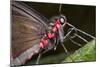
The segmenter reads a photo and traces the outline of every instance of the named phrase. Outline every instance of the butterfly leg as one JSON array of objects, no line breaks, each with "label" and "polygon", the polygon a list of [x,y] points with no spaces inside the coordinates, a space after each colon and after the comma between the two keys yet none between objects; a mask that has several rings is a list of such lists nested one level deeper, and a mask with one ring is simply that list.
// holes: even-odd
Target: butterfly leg
[{"label": "butterfly leg", "polygon": [[[81,33],[82,33],[87,36],[93,39],[95,39],[95,37],[79,29],[75,27],[71,24],[67,22],[66,21],[66,25],[70,26],[71,27],[76,29],[74,30],[76,30]],[[64,24],[64,26],[65,26],[65,25]]]},{"label": "butterfly leg", "polygon": [[[88,43],[88,41],[86,39],[76,33],[78,32],[76,28],[69,28],[68,32],[64,37],[64,39],[68,38],[70,41],[79,46],[81,45],[73,40],[72,39],[72,38],[77,37],[84,41],[84,42]],[[73,32],[74,30],[74,34]],[[71,35],[72,34],[74,35]]]},{"label": "butterfly leg", "polygon": [[48,49],[44,51],[39,53],[38,58],[37,56],[36,64],[38,65],[41,57],[42,55],[43,54],[49,51],[51,49]]},{"label": "butterfly leg", "polygon": [[[70,36],[72,32],[73,32],[75,28],[69,28],[68,33],[64,36],[64,40],[65,39]],[[72,37],[72,36],[71,35],[71,37]],[[74,36],[73,35],[73,37],[74,37]]]},{"label": "butterfly leg", "polygon": [[66,48],[62,42],[61,45],[64,49],[64,50],[67,55],[68,52]]},{"label": "butterfly leg", "polygon": [[[40,51],[36,61],[36,64],[39,64],[40,59],[42,55],[43,54],[47,52],[56,46],[56,45],[53,44],[52,46],[52,43],[49,43],[48,46],[43,49],[40,49]],[[55,38],[54,40],[54,44],[56,42]]]},{"label": "butterfly leg", "polygon": [[82,45],[78,43],[71,38],[68,39],[72,42],[72,43],[77,45],[81,47]]},{"label": "butterfly leg", "polygon": [[[66,48],[63,43],[64,41],[64,34],[63,27],[62,27],[58,30],[59,34],[59,39],[60,43],[64,50],[66,54],[68,54],[68,50]],[[72,61],[73,63],[74,61],[70,55],[69,57]],[[69,32],[68,34],[70,34]]]},{"label": "butterfly leg", "polygon": [[[66,54],[68,54],[68,50],[66,48],[63,43],[61,43],[62,47],[63,47]],[[71,62],[75,62],[71,56],[70,55],[68,57],[73,61]]]},{"label": "butterfly leg", "polygon": [[76,36],[85,42],[88,43],[88,41],[84,38],[81,36],[77,34],[74,35]]},{"label": "butterfly leg", "polygon": [[40,52],[36,61],[37,66],[39,64],[39,60],[40,60],[42,54]]}]

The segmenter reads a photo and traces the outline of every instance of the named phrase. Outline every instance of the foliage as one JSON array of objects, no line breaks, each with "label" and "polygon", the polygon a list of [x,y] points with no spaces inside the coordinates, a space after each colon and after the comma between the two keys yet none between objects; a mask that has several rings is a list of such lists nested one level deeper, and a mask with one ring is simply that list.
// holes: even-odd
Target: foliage
[{"label": "foliage", "polygon": [[75,53],[66,58],[63,62],[75,62],[88,61],[95,61],[96,59],[96,49],[95,40],[94,40],[90,42],[83,47],[76,51],[75,52]]}]

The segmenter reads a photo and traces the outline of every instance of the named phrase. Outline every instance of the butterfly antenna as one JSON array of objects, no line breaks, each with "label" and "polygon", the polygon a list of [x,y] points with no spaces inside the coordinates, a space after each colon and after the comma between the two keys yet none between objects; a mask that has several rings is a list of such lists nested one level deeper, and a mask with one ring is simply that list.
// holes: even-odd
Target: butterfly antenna
[{"label": "butterfly antenna", "polygon": [[59,7],[59,13],[61,16],[61,10],[62,4],[60,4]]}]

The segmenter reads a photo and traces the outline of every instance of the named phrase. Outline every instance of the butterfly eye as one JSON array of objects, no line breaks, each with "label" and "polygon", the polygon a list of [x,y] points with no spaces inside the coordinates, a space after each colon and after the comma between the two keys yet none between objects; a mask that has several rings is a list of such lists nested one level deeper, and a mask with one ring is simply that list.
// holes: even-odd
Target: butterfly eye
[{"label": "butterfly eye", "polygon": [[62,15],[61,14],[60,19],[61,24],[65,23],[65,18],[66,20],[65,16]]},{"label": "butterfly eye", "polygon": [[60,17],[60,22],[63,23],[65,22],[65,19],[62,17]]}]

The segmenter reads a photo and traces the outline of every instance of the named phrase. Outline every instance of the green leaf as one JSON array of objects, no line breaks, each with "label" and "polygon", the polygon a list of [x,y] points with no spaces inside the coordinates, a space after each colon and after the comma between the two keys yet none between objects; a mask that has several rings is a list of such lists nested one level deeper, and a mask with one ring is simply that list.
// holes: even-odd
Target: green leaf
[{"label": "green leaf", "polygon": [[62,63],[67,62],[65,63],[70,62],[75,62],[88,61],[95,61],[96,59],[96,49],[95,40],[92,40],[92,41],[88,43],[83,47],[75,51],[74,54],[73,54],[68,57],[63,61],[62,62]]}]

